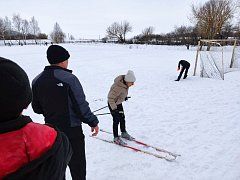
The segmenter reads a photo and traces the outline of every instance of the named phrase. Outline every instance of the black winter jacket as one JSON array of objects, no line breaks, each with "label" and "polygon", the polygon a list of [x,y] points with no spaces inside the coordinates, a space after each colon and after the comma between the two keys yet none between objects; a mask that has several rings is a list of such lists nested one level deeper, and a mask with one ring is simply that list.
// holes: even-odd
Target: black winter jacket
[{"label": "black winter jacket", "polygon": [[180,68],[180,65],[184,67],[185,68],[189,68],[190,67],[190,63],[188,61],[184,60],[180,60],[178,64],[178,68]]},{"label": "black winter jacket", "polygon": [[81,136],[82,132],[81,122],[85,123],[92,127],[97,126],[98,120],[96,116],[92,113],[86,100],[84,92],[82,87],[77,77],[73,75],[71,70],[65,69],[58,66],[52,66],[46,66],[43,72],[36,77],[32,82],[33,98],[32,107],[34,111],[39,114],[43,114],[46,123],[49,123],[54,125],[67,134],[68,137],[70,138],[78,136]]}]

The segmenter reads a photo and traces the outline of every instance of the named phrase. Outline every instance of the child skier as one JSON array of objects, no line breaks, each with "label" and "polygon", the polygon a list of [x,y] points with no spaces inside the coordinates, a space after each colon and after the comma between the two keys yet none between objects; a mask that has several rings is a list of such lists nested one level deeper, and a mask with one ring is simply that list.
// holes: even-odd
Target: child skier
[{"label": "child skier", "polygon": [[128,89],[133,85],[136,80],[135,76],[133,71],[129,70],[126,75],[121,75],[115,78],[114,83],[111,87],[109,92],[108,95],[108,106],[112,116],[113,116],[113,127],[114,143],[121,145],[125,145],[126,143],[119,137],[118,132],[118,125],[120,122],[121,136],[121,137],[129,140],[133,140],[134,138],[128,134],[127,130],[126,132],[125,119],[124,111],[123,109],[122,102],[127,100],[128,98]]},{"label": "child skier", "polygon": [[185,73],[183,79],[186,79],[187,77],[188,71],[190,67],[190,63],[188,61],[184,60],[180,60],[178,64],[178,68],[177,69],[179,72],[180,68],[180,64],[182,67],[180,73],[178,77],[175,81],[179,81],[180,80],[183,73],[185,70]]}]

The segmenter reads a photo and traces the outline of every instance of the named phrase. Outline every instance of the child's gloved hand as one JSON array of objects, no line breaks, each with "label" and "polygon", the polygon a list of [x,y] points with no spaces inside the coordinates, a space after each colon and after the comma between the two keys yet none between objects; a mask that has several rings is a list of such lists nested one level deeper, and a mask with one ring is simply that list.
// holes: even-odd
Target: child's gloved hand
[{"label": "child's gloved hand", "polygon": [[114,115],[115,114],[123,114],[125,112],[121,111],[118,111],[120,110],[116,109],[112,111]]},{"label": "child's gloved hand", "polygon": [[181,70],[179,69],[181,68],[177,68],[177,71]]},{"label": "child's gloved hand", "polygon": [[113,110],[112,113],[113,115],[118,116],[123,116],[121,117],[125,118],[124,111],[120,111],[116,109],[117,110]]},{"label": "child's gloved hand", "polygon": [[132,97],[129,96],[125,98],[125,102],[126,101],[130,98]]}]

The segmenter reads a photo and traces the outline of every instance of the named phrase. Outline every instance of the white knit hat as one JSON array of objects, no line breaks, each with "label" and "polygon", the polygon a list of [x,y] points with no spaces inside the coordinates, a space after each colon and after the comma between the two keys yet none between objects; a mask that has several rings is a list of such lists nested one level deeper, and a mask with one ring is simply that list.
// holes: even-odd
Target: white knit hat
[{"label": "white knit hat", "polygon": [[125,76],[124,80],[127,82],[135,82],[136,80],[135,76],[133,71],[129,70],[128,70],[127,74]]}]

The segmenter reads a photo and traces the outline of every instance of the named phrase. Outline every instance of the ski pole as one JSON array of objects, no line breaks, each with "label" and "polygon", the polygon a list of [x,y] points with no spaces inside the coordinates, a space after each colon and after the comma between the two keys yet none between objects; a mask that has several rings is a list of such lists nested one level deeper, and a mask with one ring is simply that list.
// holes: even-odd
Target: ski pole
[{"label": "ski pole", "polygon": [[109,106],[105,106],[92,112],[93,113],[101,110],[108,107]]},{"label": "ski pole", "polygon": [[110,113],[103,113],[99,114],[95,114],[95,116],[105,115],[112,114]]}]

